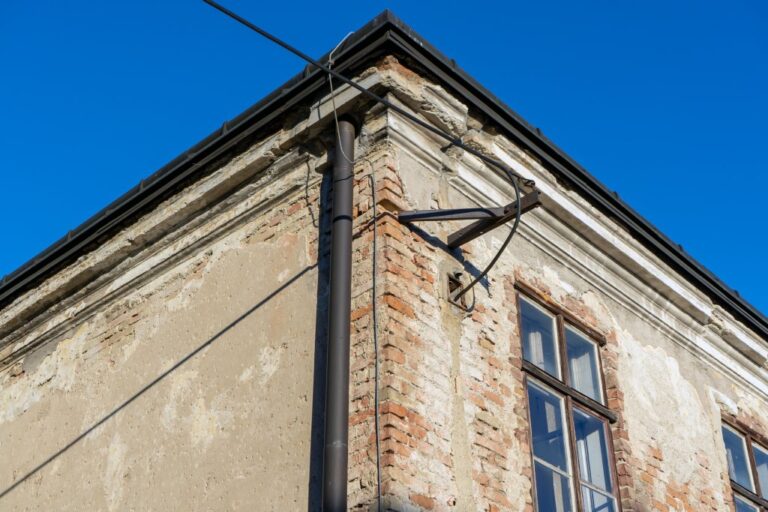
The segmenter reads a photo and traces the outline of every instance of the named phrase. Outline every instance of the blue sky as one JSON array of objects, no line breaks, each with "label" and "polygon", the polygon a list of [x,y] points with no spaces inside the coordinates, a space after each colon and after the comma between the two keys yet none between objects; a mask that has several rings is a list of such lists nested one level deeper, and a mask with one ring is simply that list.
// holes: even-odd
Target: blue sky
[{"label": "blue sky", "polygon": [[[766,214],[768,111],[768,3],[761,0],[704,1],[476,2],[252,2],[229,0],[224,4],[316,57],[385,8],[389,8],[556,143],[660,229],[762,311],[768,312]],[[0,187],[0,275],[9,273],[141,180],[302,69],[303,63],[198,1],[68,2],[42,0],[35,2],[3,2],[0,6]]]}]

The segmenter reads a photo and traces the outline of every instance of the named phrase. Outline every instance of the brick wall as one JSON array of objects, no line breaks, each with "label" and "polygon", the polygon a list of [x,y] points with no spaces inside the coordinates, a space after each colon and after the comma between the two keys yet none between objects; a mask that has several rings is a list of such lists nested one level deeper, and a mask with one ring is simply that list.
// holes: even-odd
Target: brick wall
[{"label": "brick wall", "polygon": [[[576,250],[561,255],[539,243],[533,231],[539,226],[555,226],[569,244],[588,246],[591,241],[546,210],[533,214],[484,285],[476,287],[475,307],[468,315],[446,302],[446,277],[449,271],[475,272],[490,259],[503,234],[496,233],[451,253],[441,241],[457,224],[401,225],[394,214],[399,209],[467,206],[467,200],[443,191],[461,180],[443,164],[432,168],[394,137],[385,174],[377,177],[379,193],[388,195],[379,205],[379,283],[378,299],[382,373],[381,392],[382,455],[385,502],[394,510],[533,510],[531,455],[514,285],[523,282],[606,338],[601,353],[609,408],[618,416],[611,428],[621,504],[624,511],[728,510],[732,503],[719,428],[723,408],[714,397],[721,392],[733,397],[741,411],[767,411],[765,399],[735,382],[672,330],[694,339],[706,326],[689,329],[690,319],[674,317],[675,305],[656,294],[630,296],[630,300],[660,308],[661,327],[640,308],[617,300],[611,289],[618,281],[610,264],[596,258],[574,262]],[[356,302],[355,325],[360,334],[369,328],[370,302]],[[360,440],[370,433],[370,408],[351,420],[361,428]],[[371,438],[367,446],[359,445],[358,460],[372,461]],[[362,497],[374,492],[365,485],[355,501],[363,509],[369,503]],[[429,204],[415,202],[424,189],[433,190]],[[371,393],[358,403],[369,405]]]}]

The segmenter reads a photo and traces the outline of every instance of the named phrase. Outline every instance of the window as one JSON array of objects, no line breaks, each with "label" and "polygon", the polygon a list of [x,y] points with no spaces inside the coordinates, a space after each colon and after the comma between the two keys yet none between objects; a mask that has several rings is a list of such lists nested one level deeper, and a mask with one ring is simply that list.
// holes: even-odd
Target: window
[{"label": "window", "polygon": [[536,509],[540,512],[617,512],[619,507],[611,440],[608,422],[617,420],[615,416],[606,406],[598,344],[576,320],[549,309],[520,294],[518,298],[520,328],[529,411],[530,433],[534,474],[534,493]]},{"label": "window", "polygon": [[726,456],[731,484],[733,489],[736,512],[768,512],[768,449],[754,441],[755,435],[728,424],[722,424],[722,434],[726,452]]}]

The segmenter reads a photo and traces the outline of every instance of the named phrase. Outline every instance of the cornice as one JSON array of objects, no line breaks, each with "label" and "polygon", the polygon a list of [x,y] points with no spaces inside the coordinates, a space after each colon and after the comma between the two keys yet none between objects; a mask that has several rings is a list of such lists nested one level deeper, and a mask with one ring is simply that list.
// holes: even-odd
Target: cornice
[{"label": "cornice", "polygon": [[[764,395],[768,394],[768,371],[765,367],[768,350],[756,334],[749,334],[748,330],[724,311],[717,307],[617,226],[578,197],[563,190],[548,173],[530,161],[524,162],[509,149],[511,143],[497,137],[485,137],[485,143],[495,149],[495,155],[523,176],[535,180],[544,197],[544,207],[525,215],[518,235],[544,253],[562,264],[588,283],[595,290],[644,322],[661,335],[753,392]],[[466,199],[466,205],[445,205],[451,207],[471,205],[504,204],[509,201],[511,188],[502,176],[458,150],[452,157],[441,151],[439,144],[419,127],[396,115],[390,115],[389,134],[398,149],[423,166],[423,171],[436,176],[447,173],[450,187]],[[600,268],[593,268],[586,262],[594,262]],[[646,273],[638,272],[638,268],[647,269]],[[422,209],[426,205],[413,205]]]}]

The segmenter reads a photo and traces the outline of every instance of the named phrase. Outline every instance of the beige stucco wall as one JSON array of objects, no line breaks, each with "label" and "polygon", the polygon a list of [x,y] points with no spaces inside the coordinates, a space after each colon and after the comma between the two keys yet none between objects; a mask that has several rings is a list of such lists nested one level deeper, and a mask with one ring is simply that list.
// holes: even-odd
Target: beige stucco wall
[{"label": "beige stucco wall", "polygon": [[[189,271],[147,295],[132,294],[50,344],[38,364],[26,359],[21,375],[4,377],[2,396],[2,482],[7,486],[43,462],[45,466],[1,499],[3,510],[199,510],[216,509],[253,510],[256,504],[271,503],[265,510],[300,507],[305,504],[308,474],[314,344],[314,311],[295,308],[297,304],[312,302],[316,288],[316,270],[309,268],[307,238],[293,235],[282,237],[273,244],[255,243],[218,246],[215,257],[196,258]],[[299,256],[286,261],[279,257],[283,250]]]},{"label": "beige stucco wall", "polygon": [[[82,289],[69,289],[69,297],[6,333],[4,348],[7,363],[0,374],[0,510],[305,510],[317,483],[310,481],[312,430],[323,431],[312,416],[316,384],[317,293],[324,290],[317,254],[324,215],[319,204],[321,176],[308,161],[295,147],[274,152],[274,141],[269,139],[166,202],[68,271],[73,274],[112,254],[120,253],[119,263]],[[34,291],[4,311],[7,320],[29,300],[34,301]],[[65,272],[40,288],[68,286]],[[154,230],[158,234],[149,246],[133,243]]]}]

